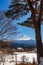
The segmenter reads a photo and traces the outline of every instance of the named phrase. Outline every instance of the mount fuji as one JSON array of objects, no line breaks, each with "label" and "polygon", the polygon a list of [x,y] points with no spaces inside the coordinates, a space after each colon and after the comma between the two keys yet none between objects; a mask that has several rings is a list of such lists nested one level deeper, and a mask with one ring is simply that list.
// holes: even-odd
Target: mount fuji
[{"label": "mount fuji", "polygon": [[31,40],[31,38],[26,35],[24,35],[20,37],[15,39],[16,40]]},{"label": "mount fuji", "polygon": [[35,40],[32,39],[26,35],[24,35],[20,37],[15,39],[12,43],[11,46],[15,47],[13,48],[22,47],[35,47],[36,45],[36,44]]}]

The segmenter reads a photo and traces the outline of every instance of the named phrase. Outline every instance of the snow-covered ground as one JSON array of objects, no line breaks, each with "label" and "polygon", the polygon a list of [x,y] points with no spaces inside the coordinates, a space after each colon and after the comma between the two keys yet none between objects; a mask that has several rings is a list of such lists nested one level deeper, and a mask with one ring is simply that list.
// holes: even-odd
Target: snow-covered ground
[{"label": "snow-covered ground", "polygon": [[20,53],[16,52],[17,56],[17,60],[20,61],[23,55],[24,56],[28,59],[29,62],[33,62],[33,57],[37,63],[37,53],[33,53],[21,52],[23,53],[19,52]]},{"label": "snow-covered ground", "polygon": [[[10,61],[12,61],[12,55],[5,55],[5,62],[4,62],[4,65],[15,65],[16,61],[18,61],[21,62],[22,61],[23,55],[25,57],[25,60],[26,62],[31,62],[32,63],[33,62],[33,57],[36,63],[37,62],[37,53],[29,53],[29,52],[28,53],[27,52],[15,52],[14,54],[16,55],[13,55],[13,61],[15,61],[15,62],[10,62]],[[3,63],[0,64],[0,65],[3,65]],[[15,57],[16,57],[16,58]],[[8,62],[9,61],[9,62]]]}]

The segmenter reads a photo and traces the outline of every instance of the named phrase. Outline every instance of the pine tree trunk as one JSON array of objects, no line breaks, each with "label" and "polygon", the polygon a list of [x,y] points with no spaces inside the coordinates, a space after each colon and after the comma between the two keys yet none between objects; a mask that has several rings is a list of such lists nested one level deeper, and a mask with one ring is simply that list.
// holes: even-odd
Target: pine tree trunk
[{"label": "pine tree trunk", "polygon": [[38,65],[40,62],[40,56],[41,58],[43,54],[42,53],[42,44],[41,33],[41,26],[37,24],[35,28],[35,29],[36,41],[37,53]]}]

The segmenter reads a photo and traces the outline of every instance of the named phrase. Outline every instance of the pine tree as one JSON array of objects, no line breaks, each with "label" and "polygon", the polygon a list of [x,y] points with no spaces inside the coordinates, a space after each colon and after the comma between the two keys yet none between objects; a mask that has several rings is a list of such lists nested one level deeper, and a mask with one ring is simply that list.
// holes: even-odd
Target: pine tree
[{"label": "pine tree", "polygon": [[[28,18],[25,22],[22,23],[18,23],[19,25],[22,25],[22,26],[27,26],[27,27],[30,27],[35,29],[35,35],[36,35],[37,57],[38,57],[38,61],[40,63],[40,57],[43,57],[43,53],[42,50],[43,48],[42,48],[42,38],[41,38],[41,25],[43,21],[43,1],[38,0],[40,1],[40,5],[39,6],[37,5],[38,2],[36,1],[33,3],[33,5],[35,5],[35,8],[32,7],[32,3],[29,0],[28,3],[32,12],[32,14],[30,18]],[[35,4],[36,4],[36,5]]]},{"label": "pine tree", "polygon": [[[19,19],[21,17],[25,15],[29,12],[29,8],[27,2],[22,1],[24,2],[21,1],[23,0],[19,1],[21,0],[12,0],[11,5],[9,7],[8,11],[5,13],[7,17],[9,17],[13,19],[16,19],[14,18]],[[18,16],[19,16],[19,17],[18,18]]]},{"label": "pine tree", "polygon": [[[7,16],[13,19],[15,19],[16,17],[16,19],[21,17],[22,16],[27,15],[27,12],[28,14],[30,10],[31,12],[31,17],[26,20],[25,22],[21,23],[18,24],[20,25],[34,28],[35,32],[36,39],[37,53],[38,59],[38,63],[40,63],[40,57],[42,57],[43,56],[42,49],[42,45],[41,32],[41,24],[43,21],[43,1],[41,0],[27,0],[27,2],[15,2],[11,3],[10,7],[9,5],[9,10],[5,13],[6,15]],[[25,4],[24,5],[24,3],[25,3]],[[19,17],[18,18],[18,16],[19,16]]]}]

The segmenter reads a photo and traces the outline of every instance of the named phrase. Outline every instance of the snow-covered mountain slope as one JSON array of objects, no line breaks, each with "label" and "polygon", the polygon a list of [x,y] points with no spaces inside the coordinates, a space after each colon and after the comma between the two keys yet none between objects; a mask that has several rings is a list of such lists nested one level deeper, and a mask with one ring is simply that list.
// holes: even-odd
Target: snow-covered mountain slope
[{"label": "snow-covered mountain slope", "polygon": [[10,44],[14,47],[31,47],[36,46],[36,44],[35,40],[34,40],[29,37],[25,35],[23,36],[22,36],[17,39],[14,40],[16,41],[14,41]]},{"label": "snow-covered mountain slope", "polygon": [[31,40],[31,38],[26,35],[24,35],[20,37],[15,39],[16,40]]}]

